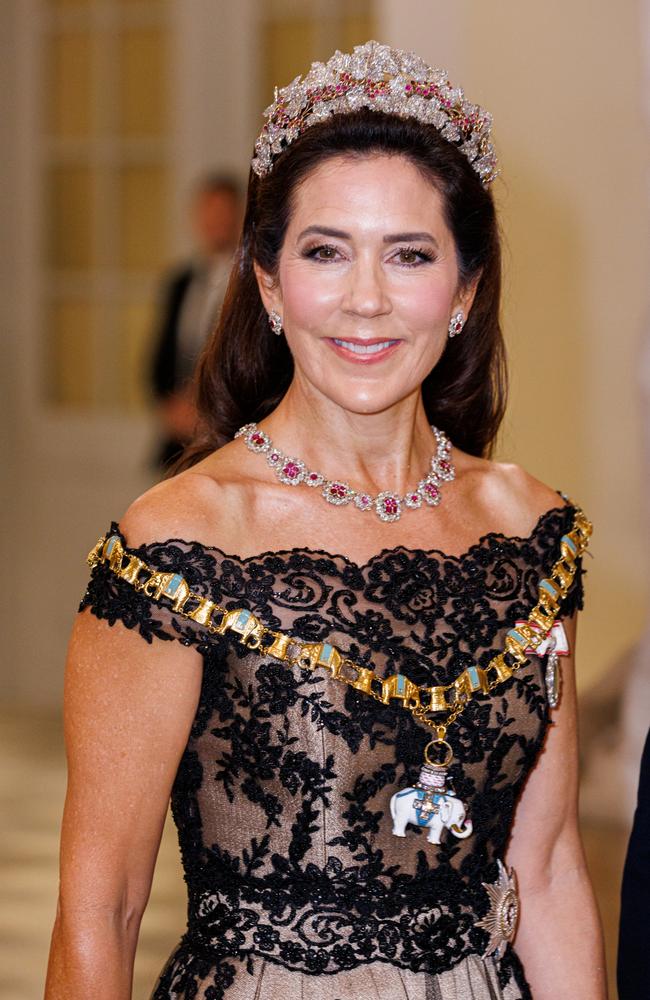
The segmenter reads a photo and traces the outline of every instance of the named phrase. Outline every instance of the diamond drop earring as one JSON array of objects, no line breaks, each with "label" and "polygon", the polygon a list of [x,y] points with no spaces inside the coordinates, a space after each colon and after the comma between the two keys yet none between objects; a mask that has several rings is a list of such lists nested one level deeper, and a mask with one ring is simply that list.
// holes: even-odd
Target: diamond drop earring
[{"label": "diamond drop earring", "polygon": [[279,336],[282,334],[282,320],[280,315],[275,310],[271,310],[269,314],[269,324],[273,333]]},{"label": "diamond drop earring", "polygon": [[452,338],[459,334],[463,329],[465,322],[465,317],[462,311],[458,311],[450,320],[448,330],[449,337]]}]

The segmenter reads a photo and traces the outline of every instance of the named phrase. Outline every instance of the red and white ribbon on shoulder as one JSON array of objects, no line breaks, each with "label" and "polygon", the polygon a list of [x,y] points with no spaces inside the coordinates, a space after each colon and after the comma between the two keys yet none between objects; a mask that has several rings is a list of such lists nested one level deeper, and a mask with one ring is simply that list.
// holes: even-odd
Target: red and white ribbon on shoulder
[{"label": "red and white ribbon on shoulder", "polygon": [[[568,656],[570,652],[568,640],[566,633],[561,620],[556,620],[551,629],[549,634],[535,650],[530,648],[525,651],[526,655],[544,656],[553,651],[556,656]],[[526,624],[531,624],[521,621],[517,622],[515,627]],[[534,630],[540,632],[539,626],[533,626]]]},{"label": "red and white ribbon on shoulder", "polygon": [[[559,666],[559,657],[568,656],[570,652],[568,639],[561,620],[556,620],[550,630],[548,635],[535,650],[531,648],[526,650],[526,656],[536,655],[541,658],[546,655],[546,665],[544,677],[549,707],[556,708],[559,702],[561,690],[561,676]],[[540,631],[539,626],[533,626],[536,631]],[[525,624],[518,621],[517,625]]]}]

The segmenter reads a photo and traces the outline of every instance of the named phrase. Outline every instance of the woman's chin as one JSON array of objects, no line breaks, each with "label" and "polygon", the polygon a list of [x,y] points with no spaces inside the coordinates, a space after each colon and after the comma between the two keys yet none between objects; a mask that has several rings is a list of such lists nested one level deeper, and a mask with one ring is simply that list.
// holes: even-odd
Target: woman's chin
[{"label": "woman's chin", "polygon": [[361,393],[350,387],[350,391],[342,391],[340,385],[334,394],[324,393],[333,402],[349,413],[361,416],[369,416],[386,412],[404,400],[405,396],[401,393],[390,394],[385,392],[385,386],[381,391]]}]

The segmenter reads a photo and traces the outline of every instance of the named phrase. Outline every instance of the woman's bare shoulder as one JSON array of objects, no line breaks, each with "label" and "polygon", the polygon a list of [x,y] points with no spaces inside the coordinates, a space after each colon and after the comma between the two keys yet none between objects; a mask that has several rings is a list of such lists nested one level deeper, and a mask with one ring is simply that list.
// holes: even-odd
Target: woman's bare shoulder
[{"label": "woman's bare shoulder", "polygon": [[231,525],[238,521],[237,513],[241,506],[241,492],[229,474],[227,463],[207,460],[151,487],[130,504],[120,521],[120,528],[129,546],[137,546],[174,538],[227,547]]},{"label": "woman's bare shoulder", "polygon": [[491,486],[497,498],[505,505],[512,508],[513,513],[518,510],[525,518],[538,517],[551,508],[564,506],[566,502],[558,491],[534,476],[518,464],[502,462],[488,462],[492,469],[492,481]]},{"label": "woman's bare shoulder", "polygon": [[527,536],[542,515],[552,509],[566,506],[566,501],[558,491],[540,480],[516,463],[500,462],[463,455],[459,464],[462,471],[460,481],[464,483],[464,492],[473,505],[481,508],[492,522],[499,522],[502,533],[515,536]]}]

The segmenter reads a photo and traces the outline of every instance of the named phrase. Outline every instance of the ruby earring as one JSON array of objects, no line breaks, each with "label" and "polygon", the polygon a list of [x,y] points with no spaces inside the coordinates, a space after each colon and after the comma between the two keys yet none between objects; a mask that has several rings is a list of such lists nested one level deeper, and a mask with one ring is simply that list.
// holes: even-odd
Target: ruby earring
[{"label": "ruby earring", "polygon": [[449,337],[452,338],[458,335],[463,329],[465,322],[464,312],[460,311],[451,317],[449,324],[448,331]]},{"label": "ruby earring", "polygon": [[279,336],[283,333],[282,323],[282,319],[278,312],[272,309],[269,314],[269,324],[273,333]]}]

